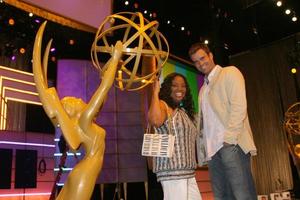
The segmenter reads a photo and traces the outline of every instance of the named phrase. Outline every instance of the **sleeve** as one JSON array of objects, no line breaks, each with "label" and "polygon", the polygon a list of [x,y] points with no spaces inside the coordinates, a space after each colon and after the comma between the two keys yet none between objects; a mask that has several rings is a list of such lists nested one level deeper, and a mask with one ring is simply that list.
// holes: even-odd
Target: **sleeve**
[{"label": "sleeve", "polygon": [[236,67],[232,67],[232,69],[227,73],[226,78],[226,91],[229,103],[229,118],[225,127],[224,143],[225,142],[231,144],[237,144],[237,140],[238,136],[242,132],[244,125],[244,120],[246,119],[247,115],[247,102],[246,97],[245,82],[244,78],[242,74]]}]

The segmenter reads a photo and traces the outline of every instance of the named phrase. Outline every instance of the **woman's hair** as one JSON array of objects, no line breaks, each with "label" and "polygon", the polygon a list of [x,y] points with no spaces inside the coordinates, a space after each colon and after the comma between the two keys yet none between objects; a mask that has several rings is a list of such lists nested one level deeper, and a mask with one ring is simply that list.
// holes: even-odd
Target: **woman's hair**
[{"label": "woman's hair", "polygon": [[[182,74],[176,73],[171,73],[165,78],[162,84],[159,94],[159,98],[167,103],[168,105],[169,106],[174,109],[178,107],[184,108],[188,115],[193,121],[195,112],[194,109],[194,105],[192,97],[190,90],[190,88],[186,79]],[[179,76],[183,78],[186,86],[186,93],[183,99],[180,103],[181,104],[176,103],[171,96],[171,92],[172,82],[176,76]]]}]

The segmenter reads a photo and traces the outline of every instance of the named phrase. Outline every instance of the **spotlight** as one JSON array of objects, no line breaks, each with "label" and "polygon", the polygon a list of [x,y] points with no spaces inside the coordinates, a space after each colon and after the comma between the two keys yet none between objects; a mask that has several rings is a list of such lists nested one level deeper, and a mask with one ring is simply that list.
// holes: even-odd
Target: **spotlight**
[{"label": "spotlight", "polygon": [[39,19],[35,19],[35,22],[39,24],[41,21]]},{"label": "spotlight", "polygon": [[148,11],[146,10],[145,9],[144,14],[147,14]]},{"label": "spotlight", "polygon": [[207,40],[205,40],[204,43],[207,44],[210,42]]},{"label": "spotlight", "polygon": [[280,7],[282,6],[282,1],[277,1],[276,4],[279,8]]},{"label": "spotlight", "polygon": [[285,14],[289,15],[291,12],[291,10],[290,9],[286,9],[285,12]]},{"label": "spotlight", "polygon": [[296,22],[297,21],[297,17],[295,16],[293,16],[292,19],[293,22]]},{"label": "spotlight", "polygon": [[170,24],[172,22],[169,20],[167,20],[167,24]]},{"label": "spotlight", "polygon": [[33,17],[33,13],[31,12],[27,15],[29,15],[29,17]]},{"label": "spotlight", "polygon": [[14,61],[16,60],[16,56],[14,54],[12,57],[11,55],[11,60]]},{"label": "spotlight", "polygon": [[293,12],[293,14],[292,21],[295,22],[297,21],[297,18],[295,12]]},{"label": "spotlight", "polygon": [[54,47],[50,49],[51,52],[55,52],[56,49]]},{"label": "spotlight", "polygon": [[3,3],[5,1],[1,0],[0,1],[0,3]]},{"label": "spotlight", "polygon": [[185,29],[186,28],[182,26],[181,29],[181,31],[184,31]]},{"label": "spotlight", "polygon": [[8,21],[9,25],[13,26],[15,23],[14,19],[12,18],[11,17]]},{"label": "spotlight", "polygon": [[51,59],[52,62],[55,62],[56,61],[56,57],[54,56],[52,56]]},{"label": "spotlight", "polygon": [[19,51],[22,55],[23,54],[26,52],[25,48],[20,48]]},{"label": "spotlight", "polygon": [[129,1],[125,1],[125,4],[126,6],[129,5]]},{"label": "spotlight", "polygon": [[70,45],[74,45],[75,43],[76,42],[72,39],[70,39],[69,42]]},{"label": "spotlight", "polygon": [[224,43],[224,47],[227,51],[229,48],[228,44]]},{"label": "spotlight", "polygon": [[291,73],[295,74],[297,71],[297,69],[293,67],[291,70]]},{"label": "spotlight", "polygon": [[254,34],[256,34],[257,36],[258,32],[256,27],[255,27],[252,28]]}]

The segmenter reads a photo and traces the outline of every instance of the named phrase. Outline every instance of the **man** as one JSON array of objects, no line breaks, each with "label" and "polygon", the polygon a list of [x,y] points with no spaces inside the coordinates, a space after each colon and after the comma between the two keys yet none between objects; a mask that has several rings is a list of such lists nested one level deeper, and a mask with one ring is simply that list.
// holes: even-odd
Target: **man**
[{"label": "man", "polygon": [[[213,55],[207,46],[201,43],[197,43],[192,45],[189,51],[189,55],[196,68],[205,75],[205,81],[199,93],[199,127],[200,135],[198,143],[203,142],[206,151],[204,160],[208,162],[208,166],[215,200],[257,200],[256,192],[251,172],[250,159],[250,155],[256,155],[256,148],[252,138],[252,134],[248,119],[245,83],[243,76],[239,70],[233,66],[223,68],[215,64],[213,59]],[[203,158],[198,157],[199,163],[203,162]],[[199,148],[198,153],[200,156]]]}]

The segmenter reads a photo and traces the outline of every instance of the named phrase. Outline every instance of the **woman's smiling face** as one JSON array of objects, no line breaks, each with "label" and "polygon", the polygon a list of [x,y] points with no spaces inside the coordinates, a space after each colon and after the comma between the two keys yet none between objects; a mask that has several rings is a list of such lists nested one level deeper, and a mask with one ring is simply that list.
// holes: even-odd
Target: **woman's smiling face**
[{"label": "woman's smiling face", "polygon": [[181,76],[177,76],[172,80],[171,93],[171,98],[172,98],[174,102],[178,103],[182,101],[186,94],[186,84],[184,80]]}]

